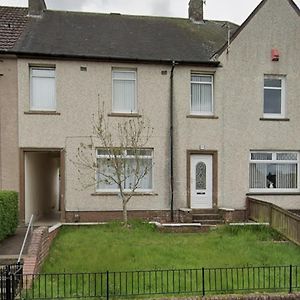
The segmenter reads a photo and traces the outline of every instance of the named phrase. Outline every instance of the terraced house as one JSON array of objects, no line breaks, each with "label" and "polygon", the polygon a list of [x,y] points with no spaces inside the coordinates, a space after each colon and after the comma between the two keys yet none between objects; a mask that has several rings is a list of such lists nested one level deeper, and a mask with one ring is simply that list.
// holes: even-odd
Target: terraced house
[{"label": "terraced house", "polygon": [[[16,55],[16,71],[18,75],[11,98],[18,102],[17,119],[8,118],[18,127],[17,142],[20,154],[20,205],[21,219],[28,222],[31,213],[40,219],[56,211],[64,221],[99,221],[118,218],[122,215],[117,190],[110,186],[97,185],[84,190],[80,190],[76,170],[72,164],[79,144],[87,139],[91,133],[91,116],[98,108],[99,96],[108,109],[107,117],[117,123],[125,118],[148,117],[154,127],[154,133],[144,154],[154,166],[129,204],[130,216],[137,217],[166,219],[184,217],[199,209],[207,211],[221,209],[229,211],[236,220],[245,218],[246,196],[253,195],[257,198],[272,202],[288,209],[300,209],[299,159],[300,142],[297,137],[300,126],[300,97],[299,74],[300,28],[299,9],[292,0],[263,0],[241,27],[226,21],[205,20],[203,16],[203,0],[190,0],[189,19],[59,11],[47,10],[44,0],[29,0],[27,24],[17,43],[10,51]],[[18,172],[13,169],[18,159],[14,153],[14,158],[6,172],[16,180]],[[0,143],[8,146],[6,139]],[[15,14],[21,9],[13,8]],[[1,88],[1,101],[4,92]]]},{"label": "terraced house", "polygon": [[13,50],[14,47],[26,25],[28,19],[27,17],[28,11],[24,8],[0,7],[0,92],[0,188],[4,189],[19,190],[19,157],[18,134],[18,84],[17,57]]}]

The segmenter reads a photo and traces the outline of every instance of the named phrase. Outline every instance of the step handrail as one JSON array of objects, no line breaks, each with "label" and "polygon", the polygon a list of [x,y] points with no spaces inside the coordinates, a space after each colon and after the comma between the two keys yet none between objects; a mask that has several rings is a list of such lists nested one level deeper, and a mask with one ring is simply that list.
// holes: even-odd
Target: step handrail
[{"label": "step handrail", "polygon": [[18,259],[17,263],[20,263],[21,259],[26,243],[28,237],[29,231],[32,232],[33,228],[33,221],[34,215],[32,214],[30,219],[28,227],[24,238],[20,253]]}]

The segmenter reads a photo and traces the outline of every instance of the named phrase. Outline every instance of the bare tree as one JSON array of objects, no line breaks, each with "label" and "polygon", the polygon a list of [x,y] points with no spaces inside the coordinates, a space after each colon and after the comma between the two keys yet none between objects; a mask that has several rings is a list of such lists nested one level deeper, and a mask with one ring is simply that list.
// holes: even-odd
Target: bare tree
[{"label": "bare tree", "polygon": [[141,116],[127,119],[116,123],[106,117],[104,104],[95,116],[93,114],[92,123],[93,133],[88,144],[82,143],[78,147],[75,164],[79,173],[79,179],[84,189],[96,185],[97,189],[108,190],[117,190],[119,197],[122,202],[123,214],[123,219],[126,227],[128,223],[127,205],[136,191],[142,187],[151,189],[146,178],[152,171],[152,150],[146,148],[153,132],[150,122]]}]

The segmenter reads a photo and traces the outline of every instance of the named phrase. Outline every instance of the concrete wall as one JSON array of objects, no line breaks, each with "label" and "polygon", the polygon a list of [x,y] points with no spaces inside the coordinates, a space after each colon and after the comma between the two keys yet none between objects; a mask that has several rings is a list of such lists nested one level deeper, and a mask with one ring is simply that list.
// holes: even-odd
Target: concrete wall
[{"label": "concrete wall", "polygon": [[18,83],[17,70],[17,58],[0,57],[0,80],[0,158],[0,189],[19,191],[19,161],[18,138],[18,92],[17,87]]}]

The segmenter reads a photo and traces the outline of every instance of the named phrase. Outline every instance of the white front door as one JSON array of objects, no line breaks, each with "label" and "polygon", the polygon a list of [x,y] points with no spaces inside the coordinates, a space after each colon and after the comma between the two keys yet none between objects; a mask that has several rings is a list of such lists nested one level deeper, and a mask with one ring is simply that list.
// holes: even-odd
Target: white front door
[{"label": "white front door", "polygon": [[191,204],[191,208],[198,209],[209,209],[213,208],[212,193],[213,182],[212,181],[212,155],[191,155],[190,162],[190,186]]}]

